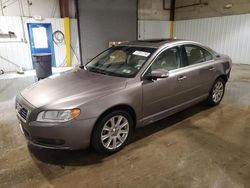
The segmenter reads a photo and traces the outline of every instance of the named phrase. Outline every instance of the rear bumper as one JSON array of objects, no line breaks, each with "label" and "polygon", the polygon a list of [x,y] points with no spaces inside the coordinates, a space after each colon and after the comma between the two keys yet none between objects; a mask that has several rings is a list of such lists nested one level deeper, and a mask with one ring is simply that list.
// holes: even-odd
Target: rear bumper
[{"label": "rear bumper", "polygon": [[73,120],[66,123],[43,123],[35,121],[29,123],[25,123],[20,120],[20,127],[27,140],[33,145],[39,147],[54,149],[61,149],[74,150],[87,148],[90,144],[92,130],[95,122],[95,118],[91,119],[83,120]]}]

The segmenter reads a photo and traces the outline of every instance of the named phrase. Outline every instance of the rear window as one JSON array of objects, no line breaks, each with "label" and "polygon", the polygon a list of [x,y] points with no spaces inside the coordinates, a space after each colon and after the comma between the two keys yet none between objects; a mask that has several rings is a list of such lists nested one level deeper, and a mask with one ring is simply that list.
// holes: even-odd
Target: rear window
[{"label": "rear window", "polygon": [[186,45],[184,46],[188,61],[189,65],[191,65],[201,63],[207,61],[212,60],[213,57],[212,56],[208,51],[198,46],[192,45]]}]

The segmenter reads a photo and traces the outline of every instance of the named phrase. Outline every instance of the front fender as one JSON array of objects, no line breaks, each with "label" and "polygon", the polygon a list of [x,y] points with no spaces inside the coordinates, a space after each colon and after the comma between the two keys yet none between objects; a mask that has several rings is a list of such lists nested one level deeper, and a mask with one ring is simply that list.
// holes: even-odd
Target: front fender
[{"label": "front fender", "polygon": [[124,89],[113,93],[91,101],[81,106],[83,116],[82,114],[81,119],[97,118],[97,120],[100,116],[102,114],[107,110],[113,107],[120,105],[125,105],[129,106],[135,111],[136,115],[136,121],[139,122],[139,121],[142,117],[142,92],[141,83],[139,82],[140,83],[136,83],[129,85]]}]

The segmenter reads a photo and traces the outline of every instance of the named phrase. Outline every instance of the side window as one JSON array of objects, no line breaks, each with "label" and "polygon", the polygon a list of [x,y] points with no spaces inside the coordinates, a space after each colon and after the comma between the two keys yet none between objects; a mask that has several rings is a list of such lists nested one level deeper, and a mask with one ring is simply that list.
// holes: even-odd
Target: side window
[{"label": "side window", "polygon": [[191,65],[201,63],[207,61],[212,60],[212,56],[209,52],[202,48],[194,45],[186,45],[184,46],[186,53],[189,65]]},{"label": "side window", "polygon": [[153,63],[150,70],[163,69],[168,70],[168,71],[176,69],[180,67],[181,67],[181,61],[180,52],[178,47],[174,47],[166,50],[159,55]]},{"label": "side window", "polygon": [[207,51],[203,49],[203,54],[205,58],[206,61],[212,60],[213,58],[211,54]]}]

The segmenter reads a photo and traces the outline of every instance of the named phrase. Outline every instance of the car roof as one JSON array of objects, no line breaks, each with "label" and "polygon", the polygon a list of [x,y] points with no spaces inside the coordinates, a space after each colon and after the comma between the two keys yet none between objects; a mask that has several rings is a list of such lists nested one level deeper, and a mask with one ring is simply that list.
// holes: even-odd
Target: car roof
[{"label": "car roof", "polygon": [[193,41],[189,41],[181,39],[148,39],[146,40],[141,40],[126,42],[120,44],[117,46],[129,46],[144,47],[159,48],[168,44],[172,44],[182,42],[191,42]]}]

